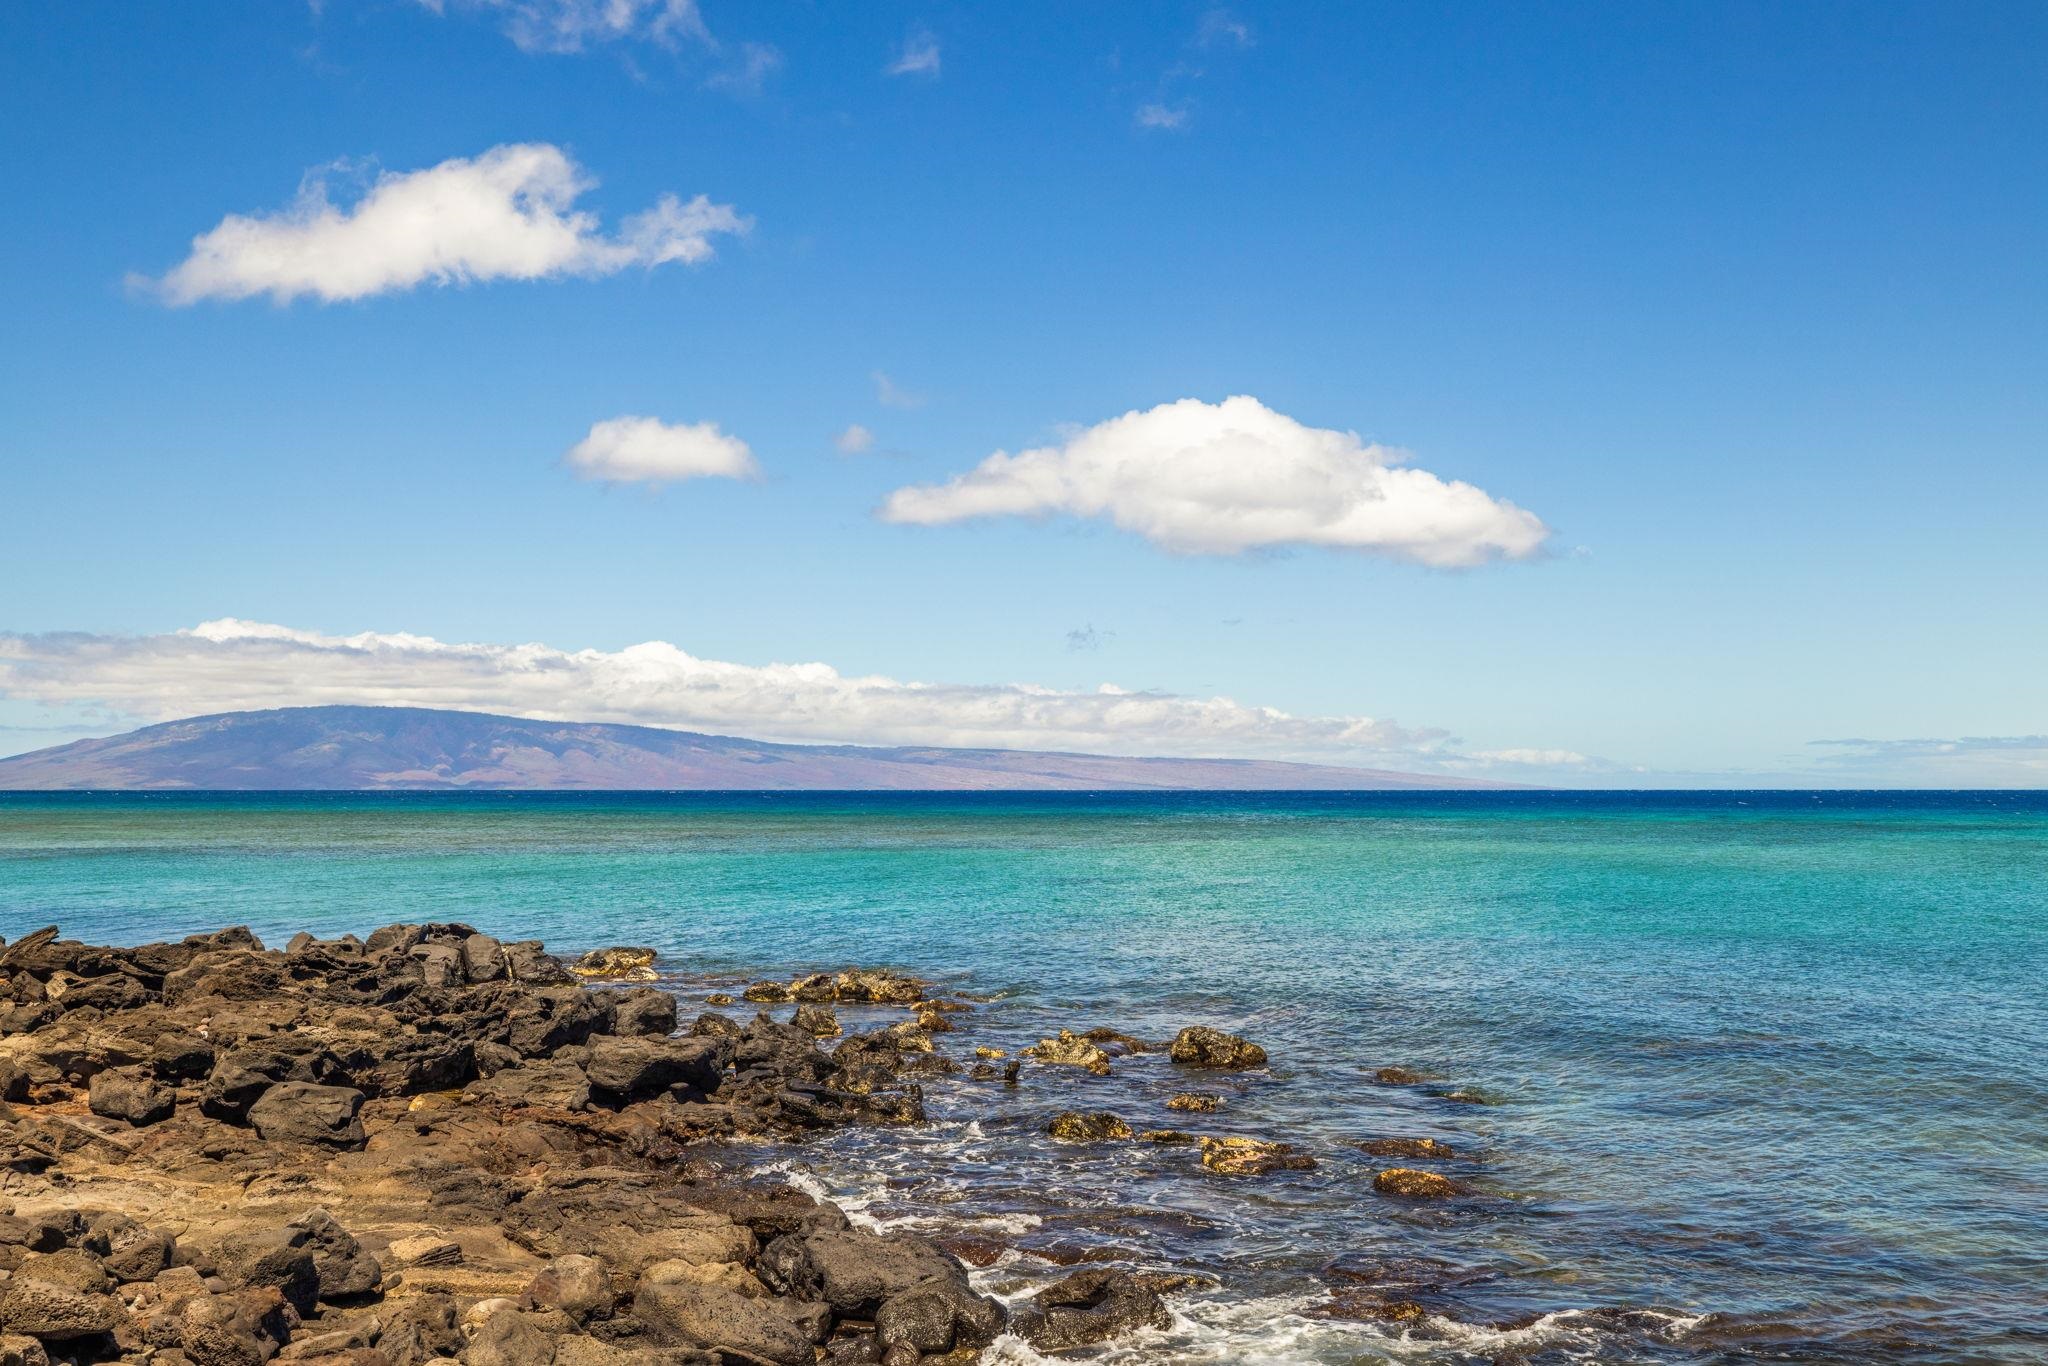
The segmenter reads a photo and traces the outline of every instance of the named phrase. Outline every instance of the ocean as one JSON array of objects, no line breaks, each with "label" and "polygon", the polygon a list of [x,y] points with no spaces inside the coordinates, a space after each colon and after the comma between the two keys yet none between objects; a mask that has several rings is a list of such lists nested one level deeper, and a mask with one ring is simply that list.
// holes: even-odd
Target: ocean
[{"label": "ocean", "polygon": [[[1109,1256],[1207,1278],[1174,1299],[1175,1323],[1102,1352],[1116,1362],[2038,1362],[2048,1357],[2048,793],[1764,793],[0,795],[0,936],[58,922],[71,937],[125,944],[244,923],[272,942],[408,920],[456,920],[567,952],[618,942],[654,945],[689,1018],[713,990],[852,963],[900,967],[989,999],[942,1046],[1020,1048],[1062,1025],[1161,1039],[1194,1022],[1243,1032],[1272,1055],[1264,1072],[1200,1079],[1226,1101],[1213,1115],[1167,1112],[1164,1097],[1195,1082],[1156,1052],[1119,1059],[1109,1077],[1028,1065],[1016,1090],[960,1078],[932,1084],[926,1127],[857,1131],[747,1154],[878,1224],[945,1233],[987,1248],[977,1280],[1006,1295],[1061,1273],[1059,1263]],[[1115,1111],[1137,1128],[1286,1139],[1318,1159],[1314,1171],[1232,1179],[1205,1171],[1186,1145],[1052,1143],[1043,1122],[1063,1108]],[[1437,1168],[1468,1188],[1450,1202],[1409,1202],[1374,1194],[1372,1174],[1388,1164]],[[1440,1139],[1455,1159],[1387,1161],[1356,1146],[1383,1137]],[[1425,1074],[1422,1084],[1378,1085],[1388,1065]],[[1007,1340],[994,1360],[1035,1359]]]}]

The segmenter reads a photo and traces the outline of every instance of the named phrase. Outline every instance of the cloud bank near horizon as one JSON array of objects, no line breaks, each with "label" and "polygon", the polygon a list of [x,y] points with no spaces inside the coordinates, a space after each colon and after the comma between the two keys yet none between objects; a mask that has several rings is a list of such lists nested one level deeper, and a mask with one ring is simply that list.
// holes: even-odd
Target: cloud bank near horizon
[{"label": "cloud bank near horizon", "polygon": [[379,174],[353,204],[337,205],[328,194],[333,166],[309,172],[292,204],[271,214],[231,215],[194,239],[188,257],[160,278],[132,277],[131,284],[171,306],[266,295],[279,305],[309,296],[326,303],[356,300],[423,286],[612,275],[633,267],[702,263],[715,255],[714,236],[745,233],[751,224],[731,206],[668,194],[607,234],[594,214],[576,209],[573,204],[597,182],[553,144],[501,144],[474,158],[454,158],[420,171]]},{"label": "cloud bank near horizon", "polygon": [[1364,716],[1303,716],[1220,697],[1200,698],[1103,686],[1094,690],[1063,690],[1028,684],[932,684],[876,675],[848,676],[824,663],[751,665],[698,658],[668,642],[652,641],[615,651],[447,642],[415,634],[369,632],[343,637],[236,619],[222,619],[162,635],[0,634],[0,698],[55,707],[95,707],[138,724],[212,712],[335,703],[474,709],[540,719],[627,723],[736,734],[764,740],[1087,751],[1121,755],[1287,759],[1460,774],[1527,775],[1518,753],[1557,755],[1556,750],[1461,754],[1447,731]]},{"label": "cloud bank near horizon", "polygon": [[974,468],[942,484],[913,485],[891,492],[878,513],[886,522],[930,526],[991,517],[1063,515],[1106,519],[1175,554],[1227,555],[1286,547],[1321,547],[1371,553],[1439,568],[1459,568],[1538,555],[1551,532],[1538,517],[1477,487],[1404,465],[1406,453],[1342,431],[1309,427],[1245,395],[1214,404],[1190,398],[1123,415],[1067,434],[1060,444],[991,455]]}]

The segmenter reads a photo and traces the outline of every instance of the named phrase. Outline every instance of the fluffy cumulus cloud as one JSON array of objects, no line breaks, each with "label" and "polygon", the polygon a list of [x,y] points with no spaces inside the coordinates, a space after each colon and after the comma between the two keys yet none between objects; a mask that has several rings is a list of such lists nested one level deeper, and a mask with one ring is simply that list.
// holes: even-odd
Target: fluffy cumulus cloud
[{"label": "fluffy cumulus cloud", "polygon": [[587,435],[566,453],[565,463],[582,478],[617,483],[637,482],[655,485],[702,477],[757,478],[760,471],[747,442],[721,431],[715,423],[669,424],[647,416],[625,416],[595,423]]},{"label": "fluffy cumulus cloud", "polygon": [[523,50],[531,52],[575,53],[594,45],[626,41],[643,41],[671,47],[683,39],[710,45],[711,41],[695,0],[419,0],[425,8],[439,15],[453,11],[489,14],[501,18],[507,35]]},{"label": "fluffy cumulus cloud", "polygon": [[1106,519],[1176,553],[1227,555],[1265,548],[1311,546],[1370,552],[1439,567],[1461,567],[1537,555],[1550,532],[1536,516],[1472,485],[1406,466],[1404,452],[1362,441],[1355,433],[1310,427],[1243,395],[1215,404],[1189,399],[1122,416],[1072,433],[1058,445],[995,454],[944,484],[904,487],[889,495],[879,513],[888,522],[932,526],[985,517],[1059,514]]},{"label": "fluffy cumulus cloud", "polygon": [[92,707],[129,724],[237,709],[340,703],[468,708],[535,718],[649,724],[783,740],[1076,750],[1120,754],[1289,758],[1468,773],[1486,765],[1458,753],[1447,734],[1368,717],[1298,715],[1220,697],[1201,698],[1120,689],[1063,690],[1027,684],[960,685],[846,675],[823,663],[753,665],[704,659],[659,640],[616,650],[564,650],[542,645],[457,644],[418,635],[367,633],[342,637],[226,618],[174,633],[143,637],[78,634],[0,635],[0,698],[58,708]]},{"label": "fluffy cumulus cloud", "polygon": [[566,153],[550,144],[516,144],[413,172],[380,174],[353,203],[338,204],[330,197],[327,172],[309,175],[293,204],[273,214],[231,215],[194,240],[189,256],[161,278],[135,282],[171,305],[187,305],[206,298],[236,300],[265,295],[280,303],[308,296],[327,302],[353,300],[434,284],[610,275],[632,267],[703,263],[714,255],[714,238],[746,231],[749,222],[728,205],[664,194],[653,207],[624,219],[613,233],[604,231],[596,216],[573,205],[595,183]]}]

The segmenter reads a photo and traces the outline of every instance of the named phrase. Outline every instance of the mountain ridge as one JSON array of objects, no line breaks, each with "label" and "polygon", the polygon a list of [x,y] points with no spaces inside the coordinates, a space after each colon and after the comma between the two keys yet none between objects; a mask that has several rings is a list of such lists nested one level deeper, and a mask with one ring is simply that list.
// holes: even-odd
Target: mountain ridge
[{"label": "mountain ridge", "polygon": [[0,790],[309,791],[444,790],[1241,790],[1499,790],[1516,785],[1483,780],[1267,760],[1129,757],[1057,751],[778,743],[639,725],[547,721],[452,709],[331,705],[220,713],[160,723],[115,736],[83,740],[0,759]]}]

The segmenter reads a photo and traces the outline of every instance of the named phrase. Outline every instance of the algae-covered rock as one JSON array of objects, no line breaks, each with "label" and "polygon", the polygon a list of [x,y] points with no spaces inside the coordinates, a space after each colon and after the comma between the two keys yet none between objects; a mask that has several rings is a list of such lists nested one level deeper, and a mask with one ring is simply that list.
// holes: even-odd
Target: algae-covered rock
[{"label": "algae-covered rock", "polygon": [[1224,1175],[1263,1175],[1280,1171],[1314,1169],[1314,1158],[1298,1152],[1289,1143],[1240,1137],[1206,1138],[1201,1139],[1201,1161],[1206,1168]]},{"label": "algae-covered rock", "polygon": [[1415,1158],[1452,1159],[1456,1154],[1450,1146],[1436,1139],[1426,1138],[1388,1138],[1365,1141],[1359,1144],[1360,1150],[1369,1155]]},{"label": "algae-covered rock", "polygon": [[1240,1037],[1206,1026],[1191,1026],[1181,1030],[1171,1044],[1169,1055],[1172,1061],[1180,1065],[1216,1069],[1240,1069],[1263,1066],[1267,1063],[1267,1054],[1263,1048]]},{"label": "algae-covered rock", "polygon": [[1046,1125],[1046,1134],[1058,1140],[1068,1142],[1093,1142],[1129,1139],[1133,1137],[1133,1131],[1121,1118],[1109,1112],[1084,1112],[1066,1111],[1054,1116]]},{"label": "algae-covered rock", "polygon": [[593,950],[583,955],[569,970],[578,977],[588,980],[627,980],[650,981],[657,977],[652,968],[658,956],[656,949],[642,946],[620,946]]},{"label": "algae-covered rock", "polygon": [[1207,1113],[1216,1111],[1222,1104],[1222,1097],[1216,1093],[1206,1092],[1182,1092],[1171,1096],[1166,1102],[1166,1108],[1173,1111],[1195,1113]]},{"label": "algae-covered rock", "polygon": [[1045,1039],[1023,1050],[1023,1055],[1046,1064],[1079,1066],[1096,1075],[1108,1075],[1111,1069],[1109,1055],[1097,1045],[1067,1029],[1061,1029],[1056,1037]]},{"label": "algae-covered rock", "polygon": [[1391,1168],[1378,1172],[1373,1179],[1374,1189],[1382,1194],[1417,1199],[1444,1199],[1460,1194],[1461,1188],[1454,1181],[1437,1173],[1412,1168]]}]

